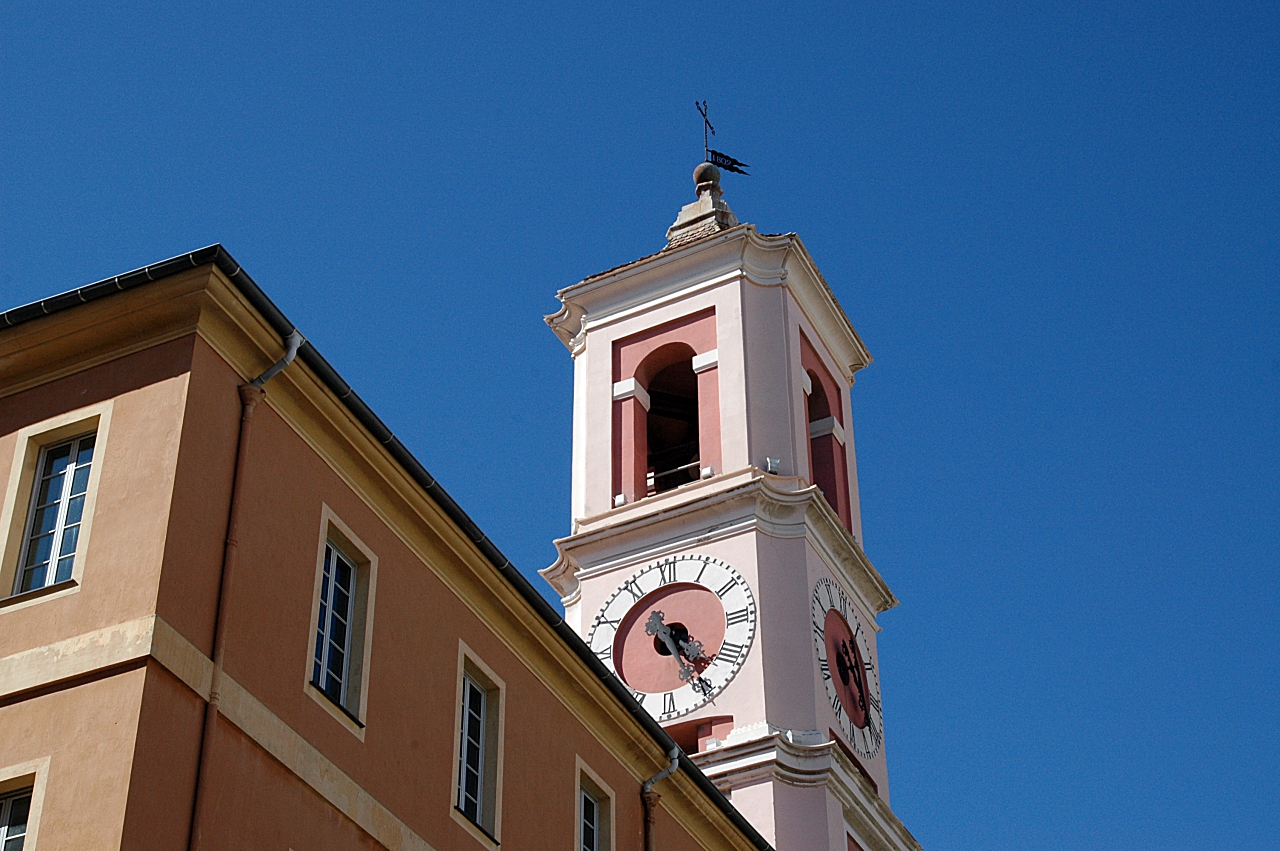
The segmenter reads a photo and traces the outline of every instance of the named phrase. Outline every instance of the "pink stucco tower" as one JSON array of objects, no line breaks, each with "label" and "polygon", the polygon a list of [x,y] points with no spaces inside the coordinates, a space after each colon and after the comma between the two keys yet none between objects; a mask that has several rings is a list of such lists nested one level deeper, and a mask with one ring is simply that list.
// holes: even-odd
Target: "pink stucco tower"
[{"label": "pink stucco tower", "polygon": [[920,847],[889,807],[885,720],[881,699],[876,616],[898,602],[863,551],[849,389],[870,355],[797,235],[766,235],[738,221],[723,198],[718,168],[704,163],[693,172],[698,198],[681,210],[662,251],[560,290],[561,309],[546,320],[573,355],[574,373],[571,535],[557,541],[558,559],[542,573],[562,597],[568,621],[766,838],[783,851],[907,850]]}]

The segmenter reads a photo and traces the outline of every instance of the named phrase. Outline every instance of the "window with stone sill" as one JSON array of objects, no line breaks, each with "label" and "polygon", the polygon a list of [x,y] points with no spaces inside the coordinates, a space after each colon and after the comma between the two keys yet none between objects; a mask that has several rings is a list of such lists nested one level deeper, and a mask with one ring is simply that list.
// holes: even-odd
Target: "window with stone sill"
[{"label": "window with stone sill", "polygon": [[41,450],[31,493],[19,564],[12,593],[20,595],[71,579],[84,514],[97,434],[89,433],[46,446]]}]

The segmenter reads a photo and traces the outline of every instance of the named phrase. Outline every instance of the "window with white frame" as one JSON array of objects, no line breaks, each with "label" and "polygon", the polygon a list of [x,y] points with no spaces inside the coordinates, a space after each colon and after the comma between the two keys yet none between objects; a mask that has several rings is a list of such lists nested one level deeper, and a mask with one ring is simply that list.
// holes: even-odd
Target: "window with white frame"
[{"label": "window with white frame", "polygon": [[580,818],[580,851],[600,851],[599,839],[600,835],[600,809],[598,799],[585,788],[580,788],[579,792],[580,804],[579,810]]},{"label": "window with white frame", "polygon": [[358,676],[362,658],[363,624],[362,581],[357,563],[330,541],[325,544],[319,595],[312,676],[312,683],[327,697],[354,718],[358,704]]},{"label": "window with white frame", "polygon": [[488,694],[470,675],[464,675],[463,690],[462,722],[460,734],[459,778],[457,807],[474,823],[482,825],[484,813],[484,780],[487,710]]},{"label": "window with white frame", "polygon": [[91,433],[43,447],[38,461],[23,544],[13,593],[18,594],[40,589],[71,578],[84,512],[97,433]]},{"label": "window with white frame", "polygon": [[612,809],[612,794],[599,778],[579,758],[578,785],[578,851],[612,851],[613,846],[611,833]]},{"label": "window with white frame", "polygon": [[31,787],[0,798],[0,851],[21,851],[24,845],[33,792]]},{"label": "window with white frame", "polygon": [[490,839],[497,841],[500,775],[502,689],[488,672],[469,658],[464,658],[460,693],[458,754],[455,805],[457,811],[470,824],[478,828]]}]

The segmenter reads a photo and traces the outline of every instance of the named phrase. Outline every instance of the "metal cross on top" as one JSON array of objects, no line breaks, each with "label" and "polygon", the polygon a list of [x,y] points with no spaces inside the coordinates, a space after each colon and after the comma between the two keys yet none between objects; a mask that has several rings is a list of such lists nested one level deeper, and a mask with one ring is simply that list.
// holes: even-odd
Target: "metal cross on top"
[{"label": "metal cross on top", "polygon": [[704,100],[700,102],[695,100],[695,106],[703,117],[704,127],[704,155],[705,161],[728,171],[749,176],[748,172],[744,170],[748,165],[726,154],[709,148],[709,135],[716,135],[715,130],[708,118],[707,102]]}]

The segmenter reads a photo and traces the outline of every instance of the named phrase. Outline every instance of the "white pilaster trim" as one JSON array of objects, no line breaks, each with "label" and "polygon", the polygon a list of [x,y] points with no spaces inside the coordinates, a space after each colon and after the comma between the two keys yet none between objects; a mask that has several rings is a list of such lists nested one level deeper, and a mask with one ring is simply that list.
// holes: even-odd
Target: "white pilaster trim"
[{"label": "white pilaster trim", "polygon": [[718,367],[718,348],[701,354],[695,355],[692,360],[692,368],[695,374],[702,372]]},{"label": "white pilaster trim", "polygon": [[628,398],[635,397],[646,410],[650,410],[651,404],[650,396],[642,385],[633,377],[614,383],[612,390],[612,400],[618,401]]},{"label": "white pilaster trim", "polygon": [[802,369],[801,372],[802,387],[805,395],[808,396],[812,395],[813,389],[813,385],[811,377],[809,375],[807,370]]}]

